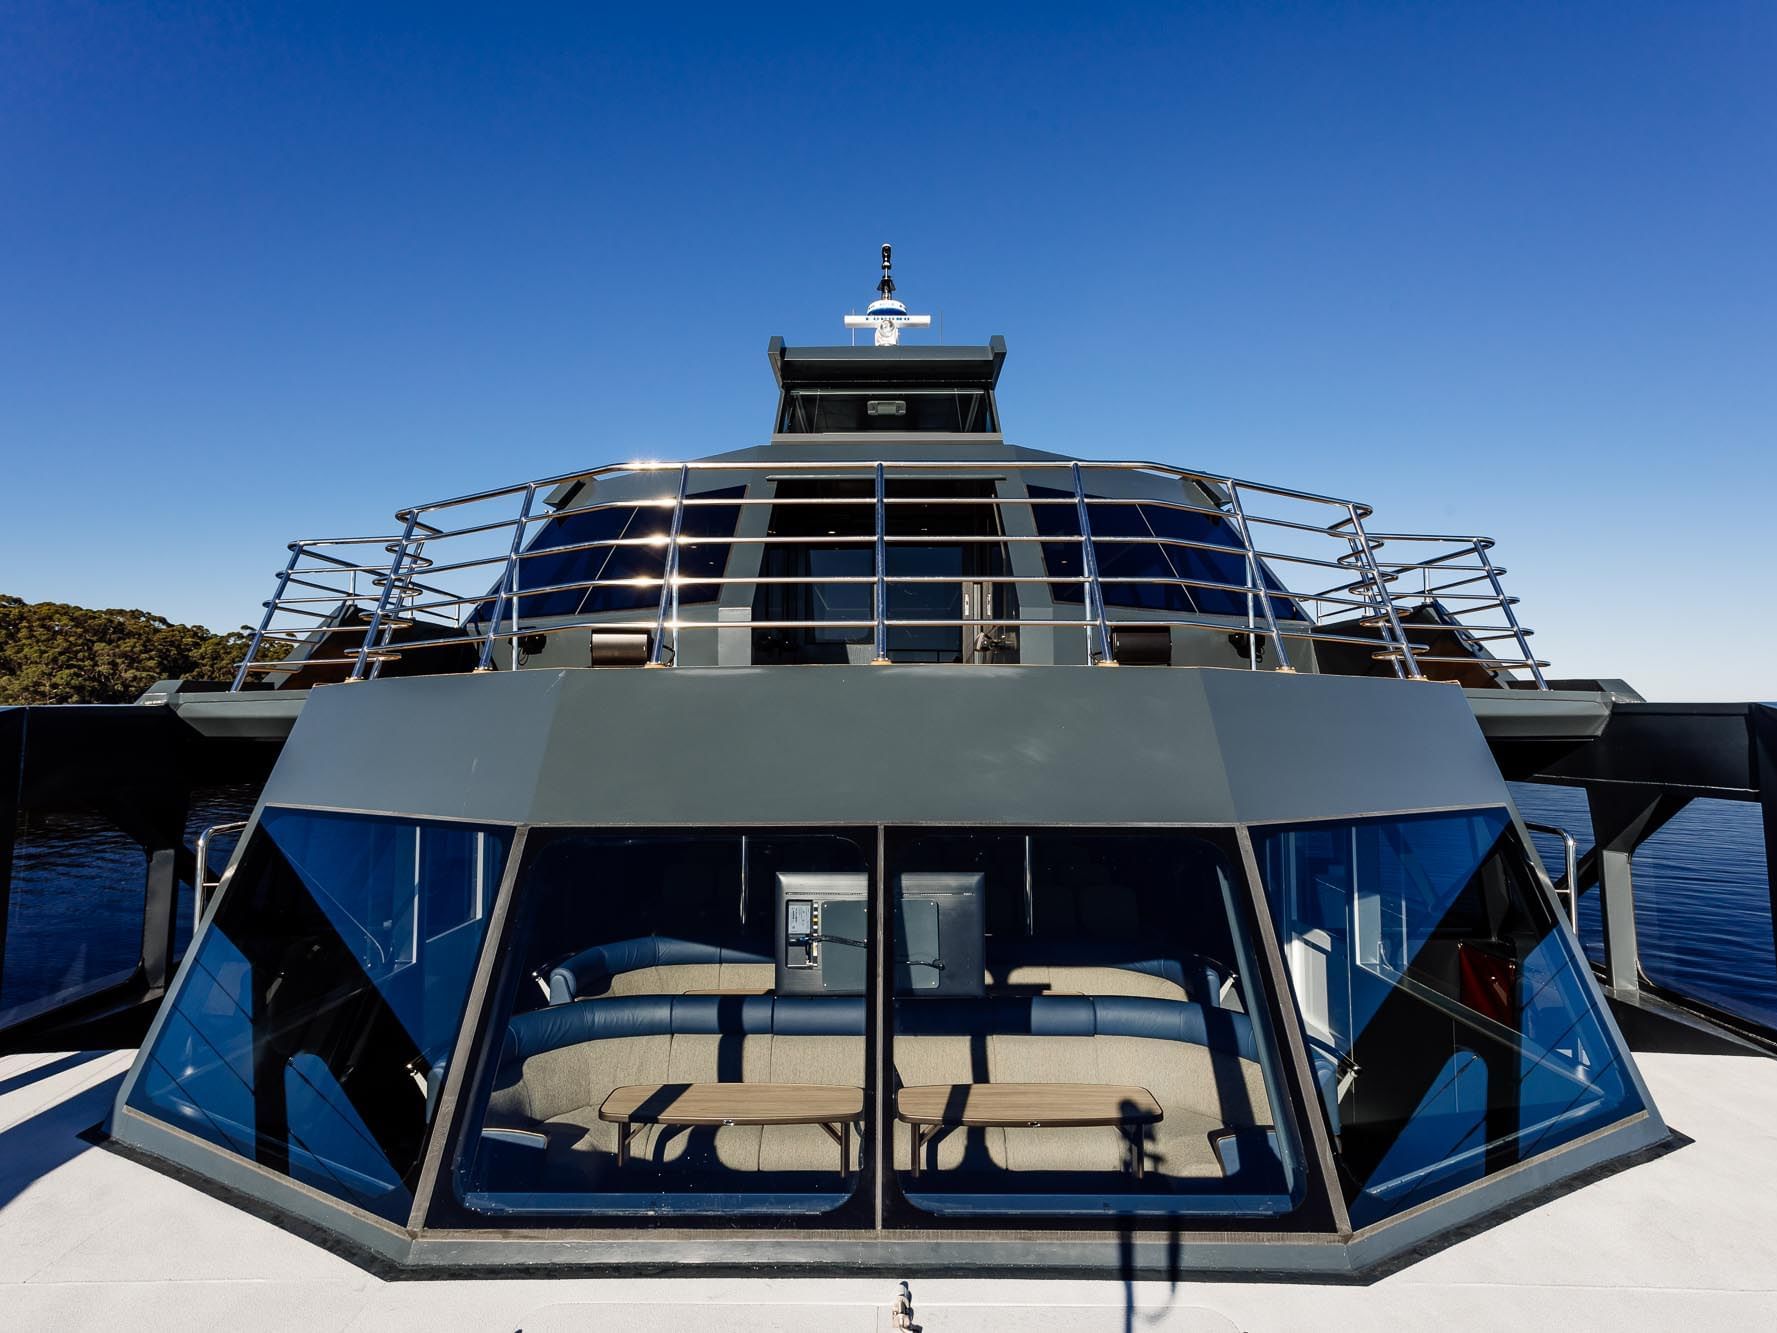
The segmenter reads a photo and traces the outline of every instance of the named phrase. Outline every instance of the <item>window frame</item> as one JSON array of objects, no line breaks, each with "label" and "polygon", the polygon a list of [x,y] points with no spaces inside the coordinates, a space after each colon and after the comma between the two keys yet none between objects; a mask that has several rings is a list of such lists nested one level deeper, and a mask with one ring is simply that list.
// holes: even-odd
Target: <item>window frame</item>
[{"label": "window frame", "polygon": [[[1254,979],[1249,1004],[1277,1127],[1301,1173],[1292,1208],[1279,1213],[1026,1211],[1009,1208],[935,1214],[911,1203],[896,1179],[888,1079],[892,1077],[892,961],[879,942],[887,937],[889,895],[883,891],[888,830],[948,832],[1025,830],[949,823],[627,824],[563,823],[522,825],[475,989],[438,1117],[445,1130],[431,1141],[437,1169],[425,1197],[417,1199],[412,1227],[436,1238],[485,1239],[497,1229],[517,1227],[562,1238],[654,1233],[661,1224],[684,1230],[816,1230],[882,1236],[911,1231],[951,1231],[1227,1233],[1231,1229],[1279,1237],[1344,1237],[1350,1231],[1330,1168],[1330,1147],[1313,1106],[1298,1026],[1288,1022],[1279,988],[1284,979],[1242,826],[1233,824],[1039,825],[1031,830],[1184,835],[1204,839],[1222,852],[1229,871],[1228,893],[1233,939]],[[623,835],[798,834],[849,831],[873,833],[869,893],[871,923],[867,955],[865,1121],[856,1186],[850,1197],[831,1211],[778,1216],[753,1212],[615,1213],[573,1213],[494,1216],[472,1212],[459,1201],[453,1180],[464,1166],[467,1134],[483,1122],[495,1051],[490,1040],[502,1005],[488,1002],[506,993],[520,964],[512,947],[521,914],[510,910],[520,894],[520,876],[531,837],[561,831]]]}]

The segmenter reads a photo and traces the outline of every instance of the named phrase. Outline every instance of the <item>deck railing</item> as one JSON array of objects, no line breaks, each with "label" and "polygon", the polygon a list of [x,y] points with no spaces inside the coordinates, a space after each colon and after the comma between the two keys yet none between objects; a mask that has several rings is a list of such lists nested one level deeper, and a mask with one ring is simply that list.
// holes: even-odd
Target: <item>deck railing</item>
[{"label": "deck railing", "polygon": [[[1440,635],[1457,632],[1490,672],[1528,671],[1537,687],[1547,686],[1484,538],[1368,533],[1363,503],[1148,462],[1041,460],[862,460],[627,462],[401,509],[399,533],[295,542],[235,677],[236,690],[254,677],[332,667],[352,680],[376,677],[386,662],[426,650],[472,647],[478,669],[492,669],[503,644],[518,665],[521,639],[584,629],[644,634],[647,665],[672,666],[682,636],[718,630],[869,630],[877,662],[889,661],[893,630],[947,628],[987,635],[1006,629],[1077,629],[1086,633],[1088,661],[1112,664],[1120,631],[1173,627],[1240,636],[1253,670],[1270,650],[1272,668],[1289,671],[1304,642],[1356,646],[1403,678],[1423,679],[1426,666],[1477,659],[1427,654]],[[680,599],[687,590],[734,586],[866,587],[869,611],[850,618],[687,618]],[[871,572],[845,575],[685,572],[685,554],[703,545],[737,551],[800,543],[868,550]],[[1046,618],[977,606],[967,616],[894,616],[890,602],[897,587],[961,582],[995,588],[1046,587],[1056,605]],[[762,529],[706,536],[688,530],[687,517],[705,507],[781,509],[797,505],[858,509],[862,521],[852,530],[823,536],[769,535]],[[891,573],[891,551],[897,546],[984,543],[1008,552],[1007,572],[985,575]],[[661,552],[647,575],[537,582],[535,560],[637,547]],[[897,532],[890,511],[906,505],[992,507],[999,531],[950,534]],[[652,513],[648,532],[566,544],[535,545],[543,525],[609,510]],[[761,478],[855,482],[850,496],[733,495],[734,484]],[[642,494],[555,509],[543,501],[560,487],[622,479]],[[540,614],[541,600],[581,592],[580,602],[613,589],[634,604],[629,613]],[[1168,551],[1165,576],[1105,571],[1128,544]],[[1131,535],[1130,515],[1147,511],[1192,517],[1155,526]],[[1234,616],[1175,610],[1186,598],[1245,608]],[[946,493],[942,481],[992,479],[984,495]],[[262,647],[278,640],[304,649],[285,661],[268,661]],[[1440,619],[1407,624],[1413,610],[1436,603]],[[1148,485],[1124,495],[1132,474]],[[729,494],[698,494],[726,481]],[[1473,620],[1491,610],[1504,624]]]}]

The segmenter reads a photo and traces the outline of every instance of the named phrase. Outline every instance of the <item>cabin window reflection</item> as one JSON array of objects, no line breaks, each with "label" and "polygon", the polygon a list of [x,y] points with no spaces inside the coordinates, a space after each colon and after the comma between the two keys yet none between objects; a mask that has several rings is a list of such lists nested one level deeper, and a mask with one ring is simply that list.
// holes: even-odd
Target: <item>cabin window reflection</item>
[{"label": "cabin window reflection", "polygon": [[1235,908],[1233,863],[1216,843],[1189,834],[1045,830],[1011,833],[908,831],[889,834],[888,869],[894,897],[893,1152],[898,1184],[916,1206],[938,1213],[1005,1212],[1264,1215],[1288,1212],[1301,1197],[1303,1175],[1293,1133],[1278,1131],[1281,1094],[1265,1022],[1255,1011],[1253,952]]},{"label": "cabin window reflection", "polygon": [[[1181,494],[1177,501],[1109,503],[1094,495],[1087,511],[1099,577],[1106,605],[1173,615],[1263,616],[1263,607],[1245,591],[1251,581],[1248,562],[1237,530],[1229,519],[1206,511],[1208,501]],[[1029,496],[1050,502],[1030,506],[1038,536],[1059,539],[1041,544],[1049,576],[1074,581],[1051,584],[1051,595],[1057,603],[1080,603],[1084,600],[1079,519],[1073,492],[1030,484]],[[1301,620],[1304,614],[1290,596],[1271,596],[1272,615],[1279,620]],[[1260,586],[1283,595],[1283,585],[1262,560],[1256,562]]]},{"label": "cabin window reflection", "polygon": [[1279,828],[1254,837],[1355,1225],[1364,1226],[1639,1111],[1639,1099],[1570,933],[1533,881],[1503,809]]},{"label": "cabin window reflection", "polygon": [[482,1215],[822,1212],[842,1204],[858,1187],[866,1081],[865,1000],[873,833],[622,834],[533,832],[521,873],[502,995],[493,1017],[486,1072],[458,1161],[458,1201]]},{"label": "cabin window reflection", "polygon": [[132,1107],[391,1221],[406,1223],[424,1143],[456,1036],[511,837],[510,830],[275,809],[265,811],[245,857],[200,936],[132,1095]]}]

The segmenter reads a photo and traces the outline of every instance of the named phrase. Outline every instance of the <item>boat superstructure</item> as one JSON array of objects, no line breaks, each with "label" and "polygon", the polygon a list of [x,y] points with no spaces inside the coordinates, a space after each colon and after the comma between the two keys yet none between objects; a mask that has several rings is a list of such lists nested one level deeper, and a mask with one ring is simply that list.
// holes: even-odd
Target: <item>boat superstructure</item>
[{"label": "boat superstructure", "polygon": [[[115,1104],[113,1142],[408,1270],[784,1265],[912,1270],[1361,1272],[1559,1184],[1660,1149],[1669,1134],[1606,1001],[1634,996],[1632,883],[1605,853],[1546,874],[1505,782],[1568,763],[1637,838],[1659,821],[1616,789],[1650,747],[1595,745],[1638,701],[1620,685],[1550,679],[1484,539],[1382,531],[1365,504],[1168,464],[1061,456],[1006,442],[997,399],[1006,346],[904,345],[876,308],[875,345],[768,349],[779,398],[768,443],[692,461],[629,461],[400,510],[394,533],[294,544],[228,697],[204,700],[213,726],[288,728],[288,740]],[[1601,984],[1571,931],[1572,896],[1601,882],[1614,931]]]}]

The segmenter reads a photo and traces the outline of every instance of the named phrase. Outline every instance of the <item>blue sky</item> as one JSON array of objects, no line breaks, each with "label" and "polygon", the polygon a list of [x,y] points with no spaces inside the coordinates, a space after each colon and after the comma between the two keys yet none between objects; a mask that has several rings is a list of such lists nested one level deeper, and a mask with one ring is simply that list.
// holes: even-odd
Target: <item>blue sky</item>
[{"label": "blue sky", "polygon": [[1777,12],[1771,3],[1246,5],[555,7],[335,4],[160,6],[15,0],[0,9],[0,592],[135,607],[226,628],[254,616],[289,538],[382,530],[396,506],[621,457],[694,455],[762,440],[773,402],[764,342],[840,342],[839,315],[869,299],[878,243],[893,240],[904,297],[943,314],[950,342],[1008,336],[1003,415],[1015,442],[1100,457],[1148,457],[1365,500],[1386,528],[1494,534],[1540,648],[1561,673],[1622,675],[1658,698],[1777,696],[1769,550],[1777,435]]}]

